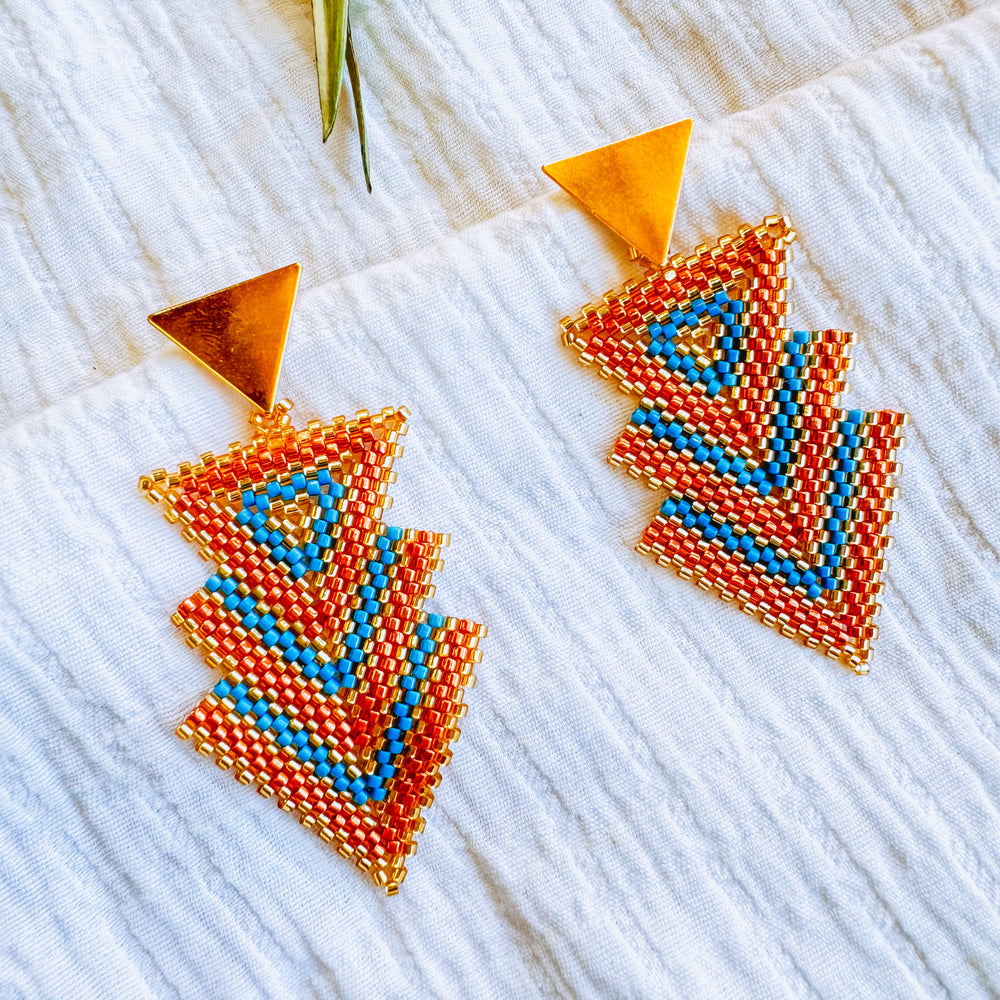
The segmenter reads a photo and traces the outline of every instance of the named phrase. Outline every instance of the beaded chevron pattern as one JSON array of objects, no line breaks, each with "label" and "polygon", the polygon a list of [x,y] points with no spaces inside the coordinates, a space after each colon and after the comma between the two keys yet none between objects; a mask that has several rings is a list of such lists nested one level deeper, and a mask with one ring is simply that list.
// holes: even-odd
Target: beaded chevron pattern
[{"label": "beaded chevron pattern", "polygon": [[867,672],[876,625],[895,490],[892,484],[905,416],[891,411],[843,410],[839,405],[853,335],[836,330],[816,332],[786,330],[789,247],[794,235],[785,219],[771,216],[758,228],[747,226],[688,257],[681,255],[584,310],[581,319],[563,319],[564,343],[639,402],[608,459],[667,495],[636,548],[773,626],[861,672]]},{"label": "beaded chevron pattern", "polygon": [[256,781],[260,794],[273,797],[389,892],[396,892],[406,873],[404,862],[424,824],[419,812],[429,804],[465,711],[461,689],[470,684],[485,626],[422,611],[449,536],[385,526],[381,521],[407,415],[403,409],[293,429],[284,402],[270,415],[256,415],[254,439],[249,446],[233,445],[226,455],[203,455],[198,465],[182,465],[174,475],[160,469],[139,482],[149,500],[165,504],[166,514],[217,568],[201,589],[182,603],[174,619],[222,678],[176,731],[246,784]]}]

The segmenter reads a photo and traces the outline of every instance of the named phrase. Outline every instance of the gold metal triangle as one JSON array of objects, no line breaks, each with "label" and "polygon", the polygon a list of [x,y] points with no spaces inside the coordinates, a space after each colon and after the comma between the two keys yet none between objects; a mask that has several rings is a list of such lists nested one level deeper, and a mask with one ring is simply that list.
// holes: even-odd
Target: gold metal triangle
[{"label": "gold metal triangle", "polygon": [[296,263],[277,269],[224,289],[149,316],[150,323],[261,410],[269,413],[273,407],[286,339],[302,267]]},{"label": "gold metal triangle", "polygon": [[542,167],[544,173],[581,202],[598,218],[652,262],[663,265],[669,253],[669,244],[692,127],[692,119],[687,119]]}]

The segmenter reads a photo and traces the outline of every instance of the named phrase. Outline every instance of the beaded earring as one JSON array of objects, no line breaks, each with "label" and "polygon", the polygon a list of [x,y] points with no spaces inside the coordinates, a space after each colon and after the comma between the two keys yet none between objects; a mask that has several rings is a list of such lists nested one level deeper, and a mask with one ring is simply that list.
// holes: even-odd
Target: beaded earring
[{"label": "beaded earring", "polygon": [[391,894],[397,892],[433,794],[465,710],[463,688],[471,685],[485,626],[423,611],[448,535],[387,526],[382,519],[391,502],[387,492],[408,415],[404,408],[292,427],[288,402],[273,402],[299,277],[299,265],[291,265],[150,317],[150,322],[254,404],[252,440],[169,473],[161,469],[140,480],[139,487],[216,568],[202,588],[181,604],[173,619],[221,678],[179,726],[177,734],[263,794],[339,850]]},{"label": "beaded earring", "polygon": [[777,630],[850,665],[858,674],[868,672],[889,539],[897,455],[907,417],[892,411],[844,410],[839,403],[854,336],[838,330],[794,331],[786,329],[789,245],[796,238],[787,219],[773,216],[685,255],[666,256],[691,125],[688,120],[545,167],[545,172],[633,246],[646,274],[562,322],[564,343],[637,402],[608,459],[665,496],[636,548]]}]

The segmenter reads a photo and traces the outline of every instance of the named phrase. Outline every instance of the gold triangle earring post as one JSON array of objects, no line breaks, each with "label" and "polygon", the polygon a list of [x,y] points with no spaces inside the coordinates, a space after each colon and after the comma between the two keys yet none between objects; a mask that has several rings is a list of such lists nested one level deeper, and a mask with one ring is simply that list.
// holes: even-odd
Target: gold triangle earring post
[{"label": "gold triangle earring post", "polygon": [[284,350],[302,268],[296,263],[272,271],[203,297],[150,315],[149,322],[209,370],[263,411],[270,412],[274,405]]},{"label": "gold triangle earring post", "polygon": [[654,264],[661,265],[666,262],[692,128],[692,119],[687,119],[541,167],[543,172],[579,201],[600,220]]}]

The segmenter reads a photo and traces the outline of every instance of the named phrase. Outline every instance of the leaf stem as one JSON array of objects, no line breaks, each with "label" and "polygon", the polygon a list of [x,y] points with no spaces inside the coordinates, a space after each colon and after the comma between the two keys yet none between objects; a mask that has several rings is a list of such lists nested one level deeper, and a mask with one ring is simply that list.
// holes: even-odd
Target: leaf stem
[{"label": "leaf stem", "polygon": [[368,193],[371,194],[372,190],[370,175],[369,160],[367,138],[362,102],[360,79],[353,46],[349,20],[348,19],[346,38],[346,61],[352,89],[358,126],[363,168]]}]

